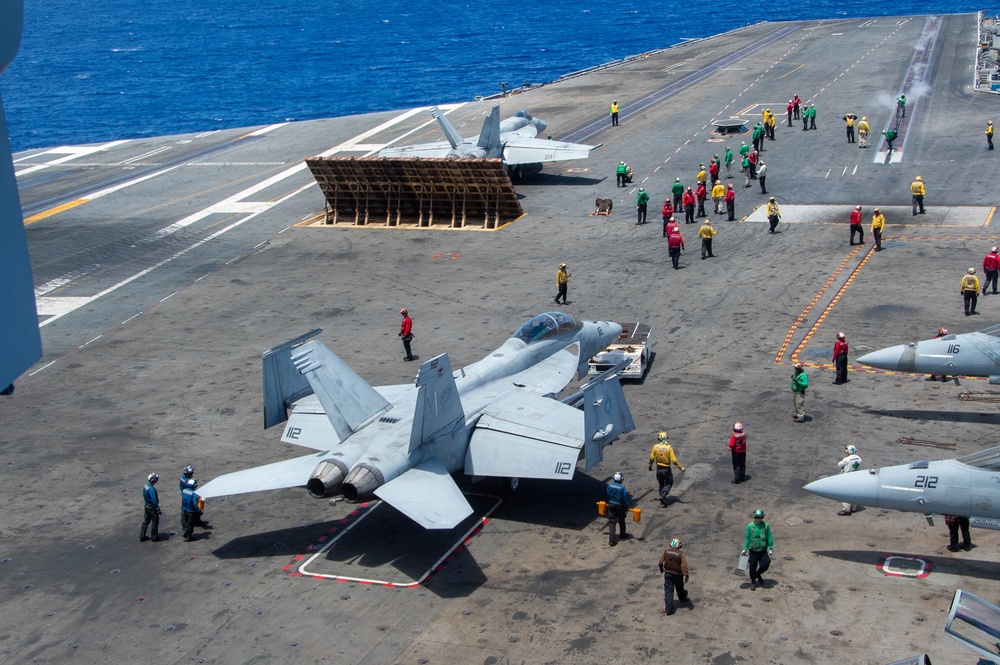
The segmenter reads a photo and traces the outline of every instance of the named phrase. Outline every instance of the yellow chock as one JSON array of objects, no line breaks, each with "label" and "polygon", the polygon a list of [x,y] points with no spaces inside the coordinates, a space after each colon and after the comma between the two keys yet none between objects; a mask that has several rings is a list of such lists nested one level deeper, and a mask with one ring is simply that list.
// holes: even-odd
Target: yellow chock
[{"label": "yellow chock", "polygon": [[634,523],[639,523],[641,520],[641,508],[636,507],[629,509],[632,514]]},{"label": "yellow chock", "polygon": [[605,516],[607,513],[607,502],[602,500],[597,502],[598,514],[601,516]]}]

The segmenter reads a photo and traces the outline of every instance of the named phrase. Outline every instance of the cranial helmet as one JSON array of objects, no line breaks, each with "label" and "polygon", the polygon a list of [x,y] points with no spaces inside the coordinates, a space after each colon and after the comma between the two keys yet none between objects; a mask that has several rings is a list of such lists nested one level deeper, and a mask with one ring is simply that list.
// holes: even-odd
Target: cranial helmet
[{"label": "cranial helmet", "polygon": [[733,430],[736,432],[742,432],[744,428],[742,423],[738,422],[736,422],[733,426]]},{"label": "cranial helmet", "polygon": [[970,267],[967,272],[971,275],[971,274],[975,274],[976,272],[975,268],[971,267]]},{"label": "cranial helmet", "polygon": [[616,482],[622,482],[623,480],[623,474],[620,472],[615,472],[613,475],[613,481]]},{"label": "cranial helmet", "polygon": [[1000,251],[1000,247],[995,246],[991,248],[991,252],[994,253],[998,253],[996,252]]},{"label": "cranial helmet", "polygon": [[915,179],[917,181],[922,181],[922,176],[917,175]]},{"label": "cranial helmet", "polygon": [[842,332],[838,332],[836,335],[837,339],[838,339],[842,340],[846,338],[845,334]]},{"label": "cranial helmet", "polygon": [[191,465],[187,465],[183,470],[183,474],[187,476],[191,476],[194,472],[194,467]]},{"label": "cranial helmet", "polygon": [[147,480],[154,483],[158,481],[159,477],[156,473],[152,473],[148,475]]},{"label": "cranial helmet", "polygon": [[660,442],[664,442],[668,440],[668,433],[665,431],[660,431],[657,436],[657,440]]},{"label": "cranial helmet", "polygon": [[670,541],[670,546],[674,548],[679,549],[682,547],[682,542],[679,538],[675,538]]},{"label": "cranial helmet", "polygon": [[765,514],[763,510],[759,509],[758,509],[753,512],[752,516],[755,518],[764,518]]},{"label": "cranial helmet", "polygon": [[948,332],[947,328],[943,327],[941,327],[938,332],[939,337],[940,336],[944,336],[948,334]]},{"label": "cranial helmet", "polygon": [[845,452],[849,455],[853,455],[857,453],[857,448],[853,445],[847,445],[845,448]]},{"label": "cranial helmet", "polygon": [[399,312],[403,315],[407,315],[408,314],[408,310],[406,308],[402,308]]}]

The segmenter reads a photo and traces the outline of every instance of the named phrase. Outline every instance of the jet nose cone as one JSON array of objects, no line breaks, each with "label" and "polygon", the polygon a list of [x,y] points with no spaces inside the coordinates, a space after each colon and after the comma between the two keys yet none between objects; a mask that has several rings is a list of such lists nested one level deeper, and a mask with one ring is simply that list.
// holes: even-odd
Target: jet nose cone
[{"label": "jet nose cone", "polygon": [[622,326],[620,324],[612,322],[600,322],[605,328],[605,334],[603,338],[609,344],[620,337],[623,330]]},{"label": "jet nose cone", "polygon": [[871,506],[877,505],[878,491],[878,474],[867,471],[856,471],[820,479],[806,485],[803,489],[809,492],[828,499],[850,503]]},{"label": "jet nose cone", "polygon": [[902,366],[904,357],[906,350],[909,345],[899,345],[874,351],[858,358],[858,362],[868,366],[891,371],[912,371],[912,368],[908,369]]}]

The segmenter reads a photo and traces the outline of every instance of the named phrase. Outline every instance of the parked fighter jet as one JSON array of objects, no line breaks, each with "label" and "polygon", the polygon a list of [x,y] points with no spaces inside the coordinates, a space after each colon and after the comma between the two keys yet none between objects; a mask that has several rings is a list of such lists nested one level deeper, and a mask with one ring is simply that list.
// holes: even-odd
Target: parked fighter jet
[{"label": "parked fighter jet", "polygon": [[806,485],[805,490],[828,499],[867,506],[910,512],[966,516],[972,517],[974,525],[995,528],[1000,517],[1000,446],[957,458],[937,461],[916,461],[908,464],[842,474],[820,479]]},{"label": "parked fighter jet", "polygon": [[589,358],[620,336],[621,325],[607,322],[581,322],[562,312],[548,312],[524,322],[502,346],[484,359],[453,373],[447,353],[421,364],[414,385],[371,387],[319,341],[304,341],[318,330],[269,350],[263,357],[265,428],[289,420],[281,439],[322,452],[223,475],[200,488],[197,494],[207,497],[303,486],[316,498],[341,494],[348,502],[376,495],[427,529],[449,529],[473,512],[450,474],[459,471],[477,477],[572,479],[581,451],[588,469],[603,460],[603,447],[635,427],[616,374],[610,372],[589,382],[578,393],[561,401],[551,398],[565,387],[575,374],[586,375]]},{"label": "parked fighter jet", "polygon": [[976,332],[957,335],[953,334],[922,341],[880,349],[858,358],[858,362],[869,366],[892,371],[912,372],[932,375],[989,377],[991,384],[1000,384],[1000,324]]},{"label": "parked fighter jet", "polygon": [[493,106],[490,114],[485,121],[478,139],[462,137],[441,111],[435,106],[429,112],[438,121],[448,141],[444,142],[385,148],[379,151],[379,157],[402,158],[408,157],[427,158],[502,158],[507,167],[588,158],[590,150],[601,147],[535,138],[548,127],[545,122],[532,116],[528,111],[519,110],[512,117],[501,122],[499,118],[499,106]]}]

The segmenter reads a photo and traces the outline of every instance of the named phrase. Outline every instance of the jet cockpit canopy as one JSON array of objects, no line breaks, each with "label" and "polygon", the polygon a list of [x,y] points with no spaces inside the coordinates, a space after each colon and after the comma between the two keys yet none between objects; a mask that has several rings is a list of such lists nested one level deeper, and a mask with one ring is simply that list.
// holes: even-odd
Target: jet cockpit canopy
[{"label": "jet cockpit canopy", "polygon": [[523,324],[513,333],[512,338],[521,339],[526,345],[553,338],[561,334],[579,331],[583,327],[583,323],[571,316],[562,312],[549,312],[535,316]]}]

